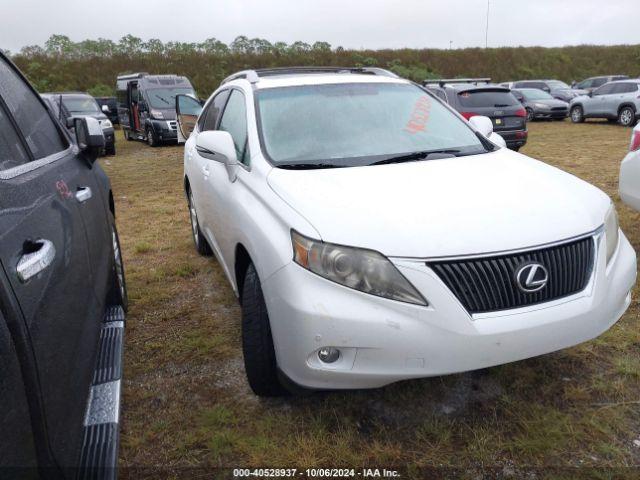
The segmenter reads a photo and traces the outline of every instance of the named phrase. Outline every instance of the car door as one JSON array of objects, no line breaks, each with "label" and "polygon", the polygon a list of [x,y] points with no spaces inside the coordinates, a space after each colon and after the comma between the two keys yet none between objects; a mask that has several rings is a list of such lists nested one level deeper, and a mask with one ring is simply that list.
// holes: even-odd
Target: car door
[{"label": "car door", "polygon": [[[188,162],[192,167],[187,171],[201,228],[213,249],[220,254],[213,234],[212,226],[215,216],[214,210],[220,207],[213,200],[214,196],[210,190],[211,186],[209,180],[216,162],[199,155],[195,146],[197,135],[202,132],[217,130],[221,114],[229,97],[230,90],[226,89],[219,92],[208,102],[198,120],[194,133],[189,139],[185,147],[188,158]],[[187,133],[188,125],[180,126]]]},{"label": "car door", "polygon": [[181,94],[177,94],[175,101],[176,115],[178,127],[177,131],[178,143],[185,143],[186,141],[191,135],[196,126],[197,121],[203,109],[200,101],[189,95]]},{"label": "car door", "polygon": [[[230,202],[231,193],[234,183],[230,181],[228,172],[224,163],[213,160],[202,159],[208,162],[209,173],[206,179],[207,202],[210,206],[207,213],[209,233],[213,241],[213,246],[222,262],[228,276],[230,276],[228,266],[233,264],[233,253],[235,245],[231,245],[233,236],[234,223],[233,206]],[[247,109],[245,95],[241,90],[234,88],[230,92],[218,124],[217,130],[229,132],[233,139],[238,160],[243,166],[248,166],[249,156],[247,145]]]},{"label": "car door", "polygon": [[610,83],[600,87],[593,92],[589,106],[589,110],[584,113],[588,115],[600,117],[607,115],[608,109],[608,105],[614,95],[613,93],[615,86],[615,84]]},{"label": "car door", "polygon": [[44,408],[49,444],[59,465],[76,465],[82,439],[84,417],[94,366],[103,304],[97,299],[93,286],[87,237],[76,193],[86,184],[82,174],[89,166],[78,154],[37,95],[13,67],[0,56],[0,142],[4,160],[0,162],[0,263],[18,303],[34,356]]}]

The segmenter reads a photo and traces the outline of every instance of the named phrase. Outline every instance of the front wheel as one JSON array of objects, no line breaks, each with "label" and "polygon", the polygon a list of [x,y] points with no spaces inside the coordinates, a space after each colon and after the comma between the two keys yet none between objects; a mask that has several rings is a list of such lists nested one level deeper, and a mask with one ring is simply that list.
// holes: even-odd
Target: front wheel
[{"label": "front wheel", "polygon": [[268,314],[259,278],[253,264],[249,264],[246,272],[242,290],[242,341],[245,369],[249,385],[256,395],[268,397],[281,396],[288,393],[279,380],[275,352]]},{"label": "front wheel", "polygon": [[584,121],[584,114],[583,110],[581,106],[575,106],[571,109],[570,116],[573,123],[583,123]]},{"label": "front wheel", "polygon": [[526,108],[527,117],[527,121],[530,122],[534,120],[534,118],[535,118],[533,109],[529,108]]},{"label": "front wheel", "polygon": [[632,108],[627,106],[621,109],[618,116],[618,120],[621,125],[625,127],[630,127],[634,125],[636,117],[635,116],[635,112]]},{"label": "front wheel", "polygon": [[159,143],[151,127],[148,127],[146,133],[147,142],[150,147],[157,147]]}]

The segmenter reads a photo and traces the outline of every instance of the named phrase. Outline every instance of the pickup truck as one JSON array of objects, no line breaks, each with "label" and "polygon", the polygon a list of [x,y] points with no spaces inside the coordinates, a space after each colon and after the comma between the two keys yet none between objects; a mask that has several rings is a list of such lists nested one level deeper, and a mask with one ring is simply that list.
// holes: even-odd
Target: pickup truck
[{"label": "pickup truck", "polygon": [[[41,98],[11,61],[0,52],[0,366],[0,477],[5,478],[115,478],[118,453],[120,400],[125,313],[127,309],[127,293],[121,253],[115,219],[115,202],[108,177],[95,161],[105,142],[98,120],[86,116],[66,119],[65,126],[47,109]],[[71,135],[66,126],[72,126],[75,135]]]}]

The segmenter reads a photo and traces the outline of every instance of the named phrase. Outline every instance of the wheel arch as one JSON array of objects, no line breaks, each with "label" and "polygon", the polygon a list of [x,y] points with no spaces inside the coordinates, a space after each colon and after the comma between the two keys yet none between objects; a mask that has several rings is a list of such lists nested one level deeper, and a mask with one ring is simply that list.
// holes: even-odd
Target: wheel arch
[{"label": "wheel arch", "polygon": [[637,113],[637,109],[634,103],[632,102],[625,102],[621,104],[620,104],[617,111],[619,116],[623,108],[629,107],[635,112],[633,113]]},{"label": "wheel arch", "polygon": [[115,203],[113,194],[112,190],[109,190],[108,207],[114,218],[115,218],[116,214],[115,209]]}]

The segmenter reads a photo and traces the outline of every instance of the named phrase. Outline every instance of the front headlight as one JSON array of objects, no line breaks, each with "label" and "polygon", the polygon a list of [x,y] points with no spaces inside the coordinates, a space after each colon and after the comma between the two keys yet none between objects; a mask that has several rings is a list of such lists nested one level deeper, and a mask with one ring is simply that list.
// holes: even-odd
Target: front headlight
[{"label": "front headlight", "polygon": [[605,222],[606,250],[606,259],[607,265],[616,251],[619,239],[619,228],[618,217],[614,206],[612,203],[610,208],[606,215]]},{"label": "front headlight", "polygon": [[100,123],[102,129],[112,128],[113,126],[112,122],[108,119],[104,120],[103,119]]},{"label": "front headlight", "polygon": [[373,295],[408,303],[425,306],[429,304],[388,259],[378,252],[327,243],[307,238],[292,230],[292,239],[294,254],[294,261],[306,269],[322,277],[347,287]]},{"label": "front headlight", "polygon": [[162,111],[151,109],[150,112],[151,117],[155,119],[160,119],[160,120],[164,119],[164,116]]}]

